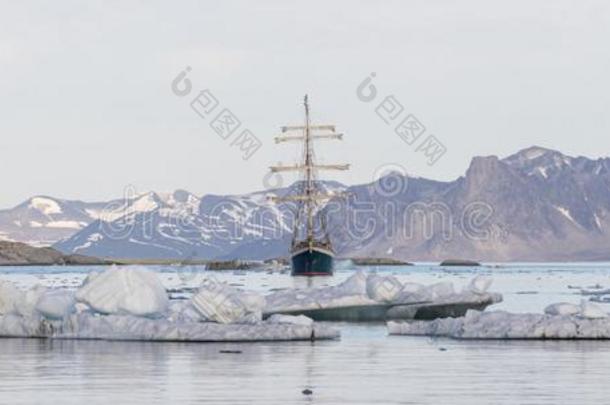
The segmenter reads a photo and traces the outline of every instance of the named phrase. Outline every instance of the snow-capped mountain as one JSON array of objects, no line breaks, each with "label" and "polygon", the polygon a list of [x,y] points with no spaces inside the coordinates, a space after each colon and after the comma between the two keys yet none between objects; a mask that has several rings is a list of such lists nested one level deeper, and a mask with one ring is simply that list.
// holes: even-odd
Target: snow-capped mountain
[{"label": "snow-capped mountain", "polygon": [[49,246],[71,237],[83,230],[96,221],[110,223],[124,217],[128,218],[139,213],[168,210],[197,211],[201,200],[192,194],[181,190],[171,193],[146,193],[129,198],[113,200],[108,202],[98,202],[90,203],[79,201],[58,199],[46,196],[36,196],[11,209],[0,211],[0,240],[22,242],[34,246]]},{"label": "snow-capped mountain", "polygon": [[36,196],[11,209],[0,210],[0,239],[4,240],[22,242],[35,246],[49,246],[60,240],[71,236],[98,218],[104,207],[108,203],[87,203],[80,201],[63,200],[45,196]]},{"label": "snow-capped mountain", "polygon": [[[182,203],[169,204],[166,198],[161,203],[156,195],[148,199],[156,202],[144,205],[150,209],[131,212],[112,221],[97,220],[86,228],[72,237],[55,245],[61,251],[118,259],[144,258],[149,259],[205,259],[237,256],[244,259],[250,259],[282,256],[288,248],[293,226],[293,211],[289,204],[272,202],[272,197],[285,196],[296,192],[298,185],[294,184],[290,187],[231,196],[206,195],[199,200],[192,195],[179,197],[174,194],[174,200]],[[338,183],[329,182],[323,185],[330,191],[346,188]]]},{"label": "snow-capped mountain", "polygon": [[[474,157],[464,176],[447,182],[405,177],[393,172],[374,183],[348,187],[332,182],[322,183],[331,191],[345,191],[349,198],[332,200],[324,209],[332,239],[339,255],[389,257],[414,261],[444,259],[450,257],[494,261],[610,260],[610,158],[594,159],[567,156],[559,152],[539,147],[531,147],[503,159],[494,156]],[[263,259],[286,256],[294,223],[294,211],[289,203],[275,203],[270,197],[288,195],[297,191],[298,183],[289,187],[231,196],[206,195],[201,198],[185,191],[141,194],[131,199],[92,204],[41,197],[34,198],[13,209],[0,212],[0,238],[31,242],[37,245],[59,241],[53,246],[63,252],[118,259]]]}]

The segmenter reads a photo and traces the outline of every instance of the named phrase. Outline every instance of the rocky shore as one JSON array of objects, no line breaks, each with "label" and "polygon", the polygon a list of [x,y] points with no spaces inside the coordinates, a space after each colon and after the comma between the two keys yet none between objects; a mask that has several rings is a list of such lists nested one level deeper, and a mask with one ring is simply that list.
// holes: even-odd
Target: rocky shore
[{"label": "rocky shore", "polygon": [[23,243],[3,241],[0,241],[0,266],[19,266],[42,265],[100,265],[109,264],[109,262],[101,259],[78,255],[65,255],[54,249],[46,247],[42,248],[33,247]]}]

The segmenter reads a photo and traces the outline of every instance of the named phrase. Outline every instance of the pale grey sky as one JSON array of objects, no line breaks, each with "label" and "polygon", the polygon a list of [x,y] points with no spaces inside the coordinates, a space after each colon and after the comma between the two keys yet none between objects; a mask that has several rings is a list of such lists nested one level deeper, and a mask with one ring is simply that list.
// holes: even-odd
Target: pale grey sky
[{"label": "pale grey sky", "polygon": [[[184,188],[198,194],[247,192],[263,188],[262,180],[268,165],[292,160],[294,150],[271,142],[280,125],[301,121],[301,96],[309,92],[315,120],[334,123],[347,134],[344,143],[323,145],[324,160],[350,161],[353,171],[334,178],[347,183],[371,182],[377,167],[390,163],[405,166],[411,175],[450,180],[463,174],[473,155],[506,155],[533,144],[558,149],[568,154],[594,157],[610,155],[610,3],[606,1],[493,1],[487,0],[419,1],[117,1],[1,1],[0,6],[0,207],[10,207],[33,195],[44,194],[70,199],[103,200],[122,196],[124,187],[132,183],[140,191]],[[189,97],[179,98],[170,91],[170,82],[186,66],[193,67],[190,75],[195,91],[207,88],[265,143],[249,161],[243,161],[239,152],[210,129],[209,125],[189,108]],[[447,153],[432,167],[424,155],[402,141],[374,112],[374,103],[367,104],[356,98],[356,88],[371,71],[377,74],[374,82],[380,96],[393,95],[447,147]]]}]

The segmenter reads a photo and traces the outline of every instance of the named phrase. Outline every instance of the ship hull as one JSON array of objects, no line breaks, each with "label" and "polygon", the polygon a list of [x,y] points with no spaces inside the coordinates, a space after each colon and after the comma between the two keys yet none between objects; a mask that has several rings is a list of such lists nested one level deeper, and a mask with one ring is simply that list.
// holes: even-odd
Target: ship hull
[{"label": "ship hull", "polygon": [[329,250],[313,247],[311,250],[308,248],[303,249],[293,252],[291,257],[292,265],[292,276],[329,276],[333,274],[334,254]]}]

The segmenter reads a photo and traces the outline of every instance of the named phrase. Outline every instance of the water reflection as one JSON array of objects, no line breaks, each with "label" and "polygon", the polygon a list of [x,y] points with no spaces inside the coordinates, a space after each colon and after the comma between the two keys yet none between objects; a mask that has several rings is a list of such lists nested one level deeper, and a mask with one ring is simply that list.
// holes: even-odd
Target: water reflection
[{"label": "water reflection", "polygon": [[324,287],[334,285],[338,283],[334,276],[330,276],[310,277],[298,276],[300,277],[292,277],[292,288],[304,289],[309,288],[313,288]]},{"label": "water reflection", "polygon": [[[319,342],[235,344],[197,344],[5,339],[0,346],[0,398],[15,403],[136,403],[201,402],[238,404],[333,403],[459,403],[604,403],[610,393],[607,383],[607,371],[610,364],[610,343],[590,341],[569,342],[529,341],[465,341],[385,336],[384,326],[345,325],[348,330],[341,342]],[[314,393],[308,396],[301,393],[308,388]],[[224,349],[242,353],[221,353]]]}]

